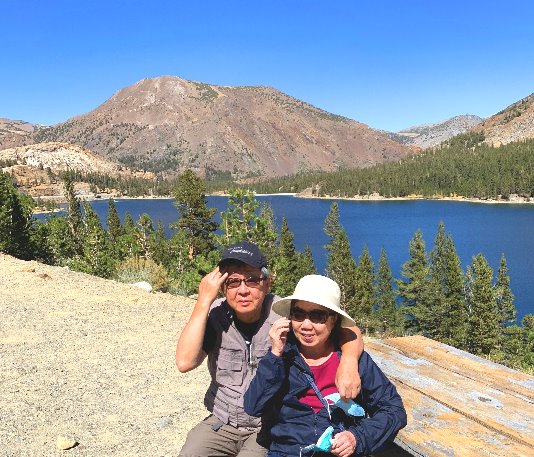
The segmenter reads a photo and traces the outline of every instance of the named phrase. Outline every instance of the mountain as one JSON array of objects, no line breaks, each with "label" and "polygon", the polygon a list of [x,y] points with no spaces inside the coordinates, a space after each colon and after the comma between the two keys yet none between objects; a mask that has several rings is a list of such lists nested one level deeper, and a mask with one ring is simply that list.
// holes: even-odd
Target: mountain
[{"label": "mountain", "polygon": [[[410,148],[393,141],[385,134],[353,120],[329,113],[269,87],[228,87],[189,81],[176,77],[166,76],[152,79],[145,79],[121,90],[91,112],[50,127],[36,127],[33,131],[19,137],[19,143],[64,142],[79,145],[113,161],[163,172],[171,175],[188,167],[203,175],[213,176],[222,173],[231,173],[234,178],[257,176],[269,177],[287,175],[303,170],[334,170],[340,167],[363,167],[391,160],[398,160],[410,153]],[[5,140],[0,136],[0,148],[5,147]]]},{"label": "mountain", "polygon": [[36,130],[37,126],[20,120],[12,120],[4,118],[0,118],[0,149],[8,148],[12,147],[19,146],[31,138],[31,134]]},{"label": "mountain", "polygon": [[49,168],[55,173],[69,169],[86,173],[93,172],[103,174],[119,174],[121,170],[118,164],[103,158],[88,150],[76,145],[54,142],[50,142],[0,150],[0,160],[5,161],[15,161],[20,165],[27,165],[42,168]]},{"label": "mountain", "polygon": [[424,149],[430,147],[438,145],[442,142],[451,138],[459,134],[464,133],[481,123],[483,119],[477,116],[467,114],[454,117],[438,123],[416,126],[404,129],[396,133],[390,132],[388,134],[393,140],[403,144],[420,147]]},{"label": "mountain", "polygon": [[[128,178],[137,177],[151,179],[155,177],[152,173],[133,172],[126,167],[117,164],[81,147],[67,143],[49,142],[0,150],[0,161],[4,166],[0,165],[0,171],[9,173],[20,188],[33,197],[63,195],[63,185],[56,175],[67,170],[76,171],[86,174],[93,173],[115,177]],[[87,194],[88,184],[84,186],[80,182],[79,187],[84,188],[83,193]]]},{"label": "mountain", "polygon": [[534,138],[534,93],[513,104],[496,114],[486,119],[472,130],[476,132],[484,132],[485,142],[497,146],[510,143],[511,142]]}]

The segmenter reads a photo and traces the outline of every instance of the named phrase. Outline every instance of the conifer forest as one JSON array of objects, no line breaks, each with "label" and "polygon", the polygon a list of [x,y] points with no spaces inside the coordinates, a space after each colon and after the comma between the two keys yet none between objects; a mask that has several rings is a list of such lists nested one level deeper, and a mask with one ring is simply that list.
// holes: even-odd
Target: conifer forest
[{"label": "conifer forest", "polygon": [[[25,260],[34,259],[51,265],[66,266],[74,270],[129,283],[147,280],[155,290],[182,295],[194,294],[203,275],[212,270],[219,260],[221,250],[233,242],[248,239],[258,244],[269,260],[273,294],[290,295],[301,276],[317,272],[309,246],[300,252],[295,248],[292,231],[284,218],[280,227],[275,226],[272,208],[257,201],[252,191],[237,187],[229,190],[228,209],[222,215],[220,227],[212,221],[215,210],[207,206],[206,183],[190,170],[185,170],[174,183],[171,191],[177,211],[173,235],[169,238],[164,237],[164,227],[145,214],[135,221],[128,213],[121,223],[113,198],[109,202],[105,230],[94,209],[75,195],[72,176],[65,175],[65,195],[67,208],[64,214],[53,214],[43,222],[31,217],[36,202],[16,189],[9,175],[0,173],[0,251]],[[338,204],[334,201],[324,222],[324,231],[328,237],[326,274],[339,284],[342,292],[342,306],[352,316],[366,335],[381,337],[420,334],[469,352],[530,373],[534,373],[534,315],[528,314],[518,323],[505,256],[501,258],[497,272],[492,269],[482,254],[476,255],[464,272],[453,241],[443,223],[439,224],[435,239],[428,242],[420,231],[413,234],[399,278],[393,278],[386,250],[382,250],[379,259],[372,259],[366,247],[356,259],[352,257],[350,242],[340,221]],[[534,187],[530,161],[525,160],[522,166],[526,173],[517,177],[503,173],[491,185],[486,178],[504,157],[485,160],[489,169],[478,172],[479,186],[469,187],[478,196],[510,192],[532,195]],[[353,178],[359,192],[377,191],[389,195],[414,192],[398,170],[402,165],[382,165],[382,190],[363,183],[363,178]],[[439,181],[437,167],[440,152],[436,150],[408,161],[425,176],[425,160],[438,160],[430,166],[436,173],[424,182]],[[450,188],[445,192],[460,192],[460,182],[451,178],[464,159],[457,158],[460,162],[448,166]],[[339,171],[337,177],[364,176],[372,183],[374,170],[351,172]],[[527,142],[514,146],[519,149],[531,150],[534,142]],[[472,152],[483,154],[486,147],[476,144]],[[425,193],[435,194],[435,189],[428,188]],[[346,194],[357,192],[347,187]],[[325,180],[320,192],[328,187]],[[295,185],[307,186],[313,181]]]}]

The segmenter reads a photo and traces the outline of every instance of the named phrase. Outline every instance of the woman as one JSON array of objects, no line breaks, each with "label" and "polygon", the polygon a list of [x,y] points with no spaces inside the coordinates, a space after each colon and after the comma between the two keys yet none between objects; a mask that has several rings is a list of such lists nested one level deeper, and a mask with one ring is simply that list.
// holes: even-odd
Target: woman
[{"label": "woman", "polygon": [[[340,290],[338,284],[326,277],[318,275],[308,275],[299,280],[293,295],[282,299],[273,304],[273,310],[283,317],[274,322],[270,331],[271,349],[262,359],[244,398],[244,408],[249,415],[262,416],[263,423],[271,428],[271,444],[268,456],[291,456],[320,455],[325,451],[341,457],[367,454],[378,450],[400,429],[406,425],[406,414],[400,397],[395,388],[365,351],[360,359],[359,371],[362,382],[361,394],[354,400],[365,408],[365,416],[356,418],[353,412],[356,406],[336,400],[335,372],[338,365],[340,354],[334,343],[337,329],[356,325],[353,319],[340,308]],[[330,433],[333,427],[333,438],[329,441]]]}]

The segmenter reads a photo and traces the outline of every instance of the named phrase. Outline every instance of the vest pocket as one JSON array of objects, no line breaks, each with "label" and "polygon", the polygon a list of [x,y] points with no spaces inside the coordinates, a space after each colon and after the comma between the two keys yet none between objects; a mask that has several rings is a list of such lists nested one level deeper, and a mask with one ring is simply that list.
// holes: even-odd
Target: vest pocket
[{"label": "vest pocket", "polygon": [[244,356],[241,350],[236,350],[222,349],[221,347],[217,362],[217,372],[216,379],[218,383],[225,385],[239,386],[243,383],[244,373],[243,364],[244,366]]}]

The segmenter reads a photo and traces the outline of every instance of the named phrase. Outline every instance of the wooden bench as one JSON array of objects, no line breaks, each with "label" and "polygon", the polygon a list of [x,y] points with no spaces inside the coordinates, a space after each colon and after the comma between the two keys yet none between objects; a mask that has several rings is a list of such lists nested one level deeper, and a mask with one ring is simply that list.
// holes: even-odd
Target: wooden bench
[{"label": "wooden bench", "polygon": [[510,456],[534,457],[534,377],[492,362],[427,338],[418,336],[381,340],[366,340],[366,349],[388,377],[394,382],[402,398],[408,414],[408,425],[396,436],[395,443],[411,455],[430,457],[444,456],[451,457]]}]

